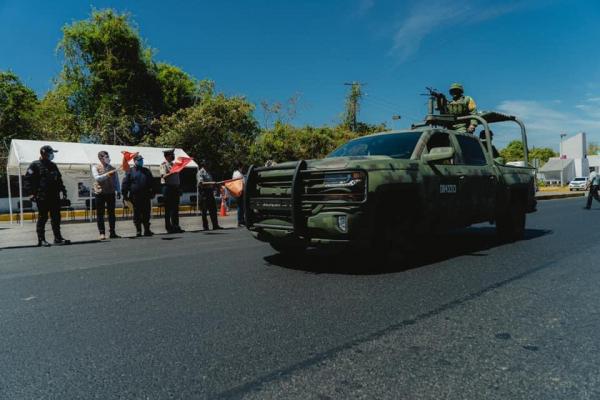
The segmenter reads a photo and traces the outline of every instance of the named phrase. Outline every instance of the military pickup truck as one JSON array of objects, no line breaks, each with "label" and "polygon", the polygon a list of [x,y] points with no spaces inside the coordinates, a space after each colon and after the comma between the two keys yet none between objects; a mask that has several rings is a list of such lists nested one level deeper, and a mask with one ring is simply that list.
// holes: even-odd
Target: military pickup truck
[{"label": "military pickup truck", "polygon": [[[308,247],[333,245],[366,246],[383,251],[404,248],[409,238],[446,231],[488,221],[496,226],[497,232],[502,240],[513,241],[523,237],[527,214],[536,211],[535,188],[535,169],[528,166],[526,127],[517,117],[493,112],[464,117],[429,114],[422,124],[414,125],[408,130],[377,133],[349,141],[323,159],[286,162],[269,167],[251,167],[248,172],[244,199],[247,227],[257,239],[270,243],[273,248],[282,253],[300,253]],[[514,122],[519,126],[525,151],[523,167],[506,165],[492,144],[489,125],[497,122]],[[461,133],[450,129],[463,120],[476,118],[482,128],[482,139],[470,133]]]}]

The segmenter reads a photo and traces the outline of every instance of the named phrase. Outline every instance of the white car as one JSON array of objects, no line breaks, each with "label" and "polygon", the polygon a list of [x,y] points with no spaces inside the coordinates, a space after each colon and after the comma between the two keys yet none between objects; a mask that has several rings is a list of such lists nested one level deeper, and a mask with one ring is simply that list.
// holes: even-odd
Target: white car
[{"label": "white car", "polygon": [[569,190],[572,191],[577,191],[581,190],[585,191],[587,187],[588,179],[587,177],[575,177],[569,184]]}]

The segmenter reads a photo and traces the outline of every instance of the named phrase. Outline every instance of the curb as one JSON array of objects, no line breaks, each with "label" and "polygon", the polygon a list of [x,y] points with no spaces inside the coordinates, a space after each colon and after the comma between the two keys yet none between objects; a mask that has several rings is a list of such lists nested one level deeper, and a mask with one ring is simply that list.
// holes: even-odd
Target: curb
[{"label": "curb", "polygon": [[586,196],[586,192],[578,192],[576,193],[564,193],[552,194],[540,196],[536,196],[536,200],[542,201],[543,200],[561,199],[566,198],[584,197]]}]

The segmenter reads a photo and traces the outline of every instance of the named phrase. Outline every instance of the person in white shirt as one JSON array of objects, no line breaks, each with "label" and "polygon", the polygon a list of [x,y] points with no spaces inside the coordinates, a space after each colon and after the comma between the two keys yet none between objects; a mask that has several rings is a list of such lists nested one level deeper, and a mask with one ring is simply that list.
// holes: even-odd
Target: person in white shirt
[{"label": "person in white shirt", "polygon": [[[238,227],[245,226],[245,215],[244,210],[243,193],[240,197],[236,198],[237,208],[237,213]],[[243,164],[238,162],[236,166],[236,170],[233,172],[232,179],[240,179],[238,178],[244,179],[244,173]]]},{"label": "person in white shirt", "polygon": [[99,151],[98,156],[100,163],[92,167],[92,172],[94,180],[93,190],[96,199],[97,219],[97,224],[100,235],[100,240],[106,240],[104,220],[105,208],[108,212],[109,228],[110,238],[119,238],[115,231],[115,196],[120,199],[121,193],[117,170],[110,164],[110,157],[106,151]]},{"label": "person in white shirt", "polygon": [[598,193],[600,186],[600,175],[596,171],[592,171],[589,176],[588,179],[589,191],[586,205],[583,209],[591,209],[592,200],[594,199],[600,202],[600,197]]}]

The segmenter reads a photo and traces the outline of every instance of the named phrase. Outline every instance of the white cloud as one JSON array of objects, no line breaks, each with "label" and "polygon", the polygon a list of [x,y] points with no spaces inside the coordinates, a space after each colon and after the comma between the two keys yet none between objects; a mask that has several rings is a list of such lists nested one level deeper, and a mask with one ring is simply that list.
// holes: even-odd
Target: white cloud
[{"label": "white cloud", "polygon": [[407,16],[398,21],[393,36],[393,42],[390,54],[397,56],[400,62],[406,61],[412,55],[417,52],[423,41],[432,33],[460,25],[474,24],[489,20],[511,12],[526,5],[526,1],[511,1],[506,4],[490,4],[490,0],[466,0],[460,3],[437,0],[432,0],[425,2],[419,2],[413,5]]},{"label": "white cloud", "polygon": [[588,100],[574,106],[557,108],[557,104],[553,102],[544,102],[528,100],[507,100],[500,103],[497,108],[501,112],[517,116],[525,122],[528,132],[528,139],[531,146],[547,146],[557,148],[560,133],[573,134],[579,132],[586,132],[588,141],[600,142],[600,104]]},{"label": "white cloud", "polygon": [[375,0],[359,0],[357,9],[356,10],[355,14],[358,16],[363,16],[369,12],[375,5]]}]

